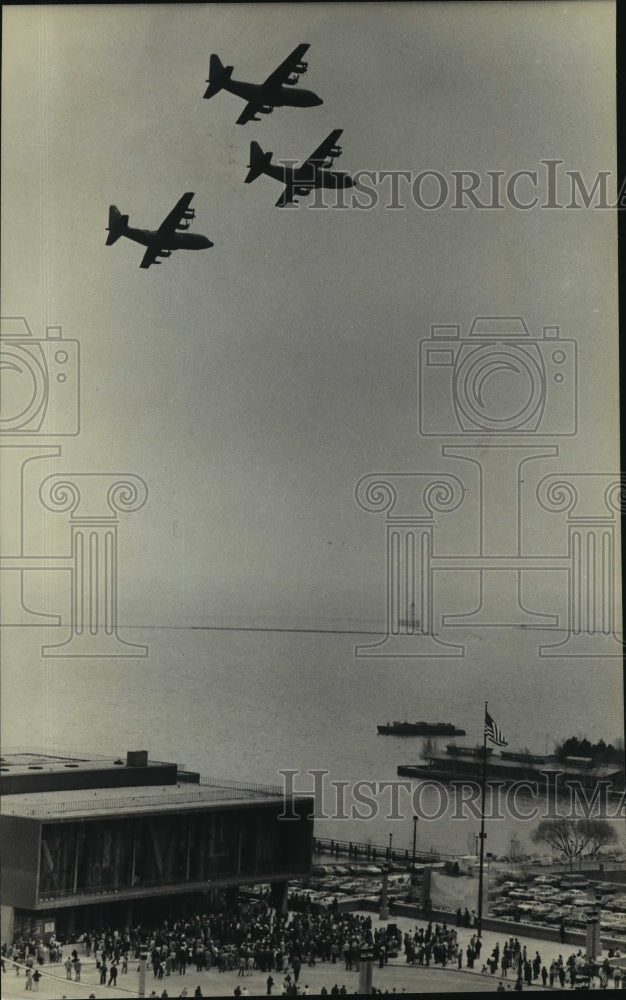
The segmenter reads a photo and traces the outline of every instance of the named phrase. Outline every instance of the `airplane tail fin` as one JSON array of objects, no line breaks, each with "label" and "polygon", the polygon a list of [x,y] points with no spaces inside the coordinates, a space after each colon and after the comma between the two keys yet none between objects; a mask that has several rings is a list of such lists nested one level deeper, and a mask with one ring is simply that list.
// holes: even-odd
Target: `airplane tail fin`
[{"label": "airplane tail fin", "polygon": [[109,209],[109,222],[108,229],[109,235],[106,241],[106,245],[113,245],[124,233],[128,225],[129,215],[122,215],[116,206],[111,205]]},{"label": "airplane tail fin", "polygon": [[207,81],[209,85],[204,95],[204,98],[211,98],[216,94],[227,84],[231,77],[233,69],[233,66],[224,67],[219,58],[216,54],[212,54],[210,60],[209,77]]},{"label": "airplane tail fin", "polygon": [[245,183],[250,183],[263,173],[269,165],[273,154],[272,152],[264,153],[260,146],[256,141],[252,141],[250,147],[250,155],[249,172],[245,179]]}]

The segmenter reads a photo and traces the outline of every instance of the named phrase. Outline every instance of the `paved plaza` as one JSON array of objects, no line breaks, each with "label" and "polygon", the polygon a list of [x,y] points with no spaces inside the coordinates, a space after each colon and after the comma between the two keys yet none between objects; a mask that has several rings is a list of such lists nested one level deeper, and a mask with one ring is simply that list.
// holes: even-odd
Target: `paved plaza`
[{"label": "paved plaza", "polygon": [[[500,978],[479,973],[439,967],[424,968],[408,966],[403,962],[392,961],[383,969],[374,968],[373,982],[377,989],[390,992],[413,994],[490,992],[496,990]],[[265,996],[267,973],[255,972],[250,976],[238,977],[236,971],[221,974],[214,971],[198,973],[192,970],[183,975],[174,974],[157,982],[149,969],[146,979],[146,998],[150,997],[153,990],[159,998],[165,989],[170,998],[179,997],[185,986],[190,999],[199,984],[204,997],[234,996],[235,986],[245,987],[250,996]],[[96,998],[137,997],[137,966],[129,966],[129,973],[124,976],[118,975],[118,987],[101,987],[94,962],[84,961],[80,983],[65,981],[63,968],[45,966],[37,995],[42,1000],[85,1000],[92,992]],[[315,968],[304,968],[300,974],[299,987],[308,986],[310,995],[318,995],[324,985],[329,992],[335,983],[340,987],[344,985],[349,995],[358,992],[359,975],[356,971],[346,972],[342,961],[333,966],[329,963],[317,963]],[[23,973],[18,978],[8,965],[7,973],[3,978],[2,999],[7,1000],[25,996]],[[275,983],[272,996],[281,996],[282,978],[279,973],[272,973]]]},{"label": "paved plaza", "polygon": [[[402,952],[381,970],[376,963],[373,969],[373,985],[382,992],[416,994],[495,992],[501,980],[512,993],[516,978],[510,974],[508,979],[482,972],[483,959],[490,955],[498,941],[501,948],[507,936],[495,931],[485,931],[482,937],[483,945],[480,959],[471,970],[450,965],[445,968],[432,965],[428,968],[408,965]],[[66,980],[63,963],[40,967],[43,974],[37,993],[41,1000],[85,1000],[91,992],[99,1000],[106,998],[138,997],[138,962],[129,962],[129,971],[126,975],[118,974],[117,987],[100,986],[95,960],[82,956],[81,983]],[[199,985],[204,997],[233,996],[237,984],[251,996],[266,996],[267,973],[254,971],[251,975],[239,976],[237,970],[221,973],[215,970],[197,972],[190,967],[184,976],[174,973],[158,981],[148,965],[146,976],[146,997],[161,997],[164,989],[170,998],[179,997],[185,987],[189,998]],[[301,989],[307,984],[309,995],[318,995],[324,985],[329,992],[334,985],[346,987],[347,993],[353,995],[358,992],[359,974],[356,970],[346,971],[344,961],[317,962],[314,967],[302,966],[298,984]],[[537,950],[546,966],[561,953],[565,960],[577,947],[518,935],[531,959]],[[24,971],[17,977],[9,960],[2,984],[2,1000],[12,1000],[25,995]],[[401,916],[392,920],[402,933],[427,924],[423,921]],[[273,971],[274,986],[271,995],[281,996],[284,975]],[[458,941],[464,949],[473,933],[471,929],[458,928]],[[541,985],[525,986],[523,990],[544,990]],[[72,948],[65,946],[65,955]],[[560,991],[558,984],[553,990]]]}]

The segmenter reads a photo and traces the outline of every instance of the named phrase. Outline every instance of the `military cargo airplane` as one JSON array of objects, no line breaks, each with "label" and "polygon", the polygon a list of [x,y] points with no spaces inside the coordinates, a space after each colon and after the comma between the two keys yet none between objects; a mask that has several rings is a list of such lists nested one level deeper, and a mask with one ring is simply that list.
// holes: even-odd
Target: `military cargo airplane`
[{"label": "military cargo airplane", "polygon": [[188,208],[195,193],[189,192],[184,194],[156,231],[152,231],[132,228],[128,226],[129,215],[122,215],[116,206],[111,205],[109,209],[109,234],[105,245],[113,245],[122,235],[147,247],[146,251],[140,265],[141,268],[148,268],[153,264],[160,264],[159,257],[168,258],[175,249],[206,249],[214,245],[207,237],[197,234],[187,233],[191,222],[195,217],[195,210]]},{"label": "military cargo airplane", "polygon": [[309,44],[301,44],[291,54],[262,84],[251,84],[231,79],[233,66],[224,67],[216,53],[211,55],[208,81],[209,85],[203,97],[209,99],[223,89],[248,101],[236,124],[245,124],[249,121],[261,121],[257,114],[271,114],[274,108],[283,106],[304,107],[320,106],[323,102],[313,91],[301,89],[293,89],[298,82],[300,76],[307,71],[308,64],[302,61],[302,57],[309,48]]},{"label": "military cargo airplane", "polygon": [[354,182],[347,173],[331,171],[333,160],[342,154],[342,149],[336,143],[343,130],[339,129],[333,131],[309,157],[298,167],[271,164],[272,152],[265,153],[255,141],[251,141],[249,171],[244,183],[250,183],[263,173],[287,185],[275,207],[283,207],[297,200],[295,196],[306,195],[311,189],[324,188],[336,189],[352,187]]}]

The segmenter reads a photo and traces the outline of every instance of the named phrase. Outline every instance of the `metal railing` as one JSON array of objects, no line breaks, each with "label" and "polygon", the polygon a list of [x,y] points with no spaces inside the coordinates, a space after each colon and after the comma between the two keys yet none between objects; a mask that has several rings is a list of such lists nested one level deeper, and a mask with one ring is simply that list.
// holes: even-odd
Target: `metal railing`
[{"label": "metal railing", "polygon": [[[19,756],[29,757],[36,761],[39,760],[44,763],[57,759],[80,763],[87,762],[111,762],[120,761],[126,766],[125,755],[115,754],[103,754],[73,750],[35,747],[24,745],[22,746],[3,746],[2,751],[2,757]],[[185,764],[176,764],[179,772],[187,773],[189,770]],[[169,761],[154,760],[150,759],[149,764],[155,764],[174,763]]]},{"label": "metal railing", "polygon": [[283,797],[285,792],[284,788],[268,784],[252,782],[241,782],[228,779],[212,779],[210,780],[201,780],[199,784],[202,787],[210,787],[239,790],[244,791],[251,791],[260,796],[269,797]]},{"label": "metal railing", "polygon": [[[322,838],[313,838],[314,855],[329,855],[335,858],[345,856],[350,860],[382,863],[390,861],[396,863],[411,864],[413,857],[412,850],[405,848],[391,848],[387,846]],[[427,852],[422,849],[415,852],[415,859],[416,863],[453,860],[460,856],[431,850]]]},{"label": "metal railing", "polygon": [[21,746],[2,746],[2,757],[16,755],[21,755],[36,758],[41,758],[45,761],[56,758],[66,759],[72,761],[113,761],[119,758],[119,755],[109,755],[97,754],[90,752],[60,750],[49,748],[34,747],[31,745],[25,745]]}]

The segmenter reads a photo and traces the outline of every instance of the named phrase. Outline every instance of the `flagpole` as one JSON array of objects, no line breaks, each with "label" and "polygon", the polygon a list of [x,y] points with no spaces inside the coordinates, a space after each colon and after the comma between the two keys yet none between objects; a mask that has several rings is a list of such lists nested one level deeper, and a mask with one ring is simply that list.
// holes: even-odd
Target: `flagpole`
[{"label": "flagpole", "polygon": [[477,929],[477,935],[480,939],[482,933],[483,901],[484,852],[485,832],[485,810],[486,788],[487,762],[487,747],[486,743],[487,739],[486,728],[488,702],[485,701],[484,719],[483,728],[483,748],[482,771],[481,798],[481,817],[480,840],[479,871],[478,906]]}]

